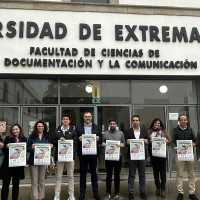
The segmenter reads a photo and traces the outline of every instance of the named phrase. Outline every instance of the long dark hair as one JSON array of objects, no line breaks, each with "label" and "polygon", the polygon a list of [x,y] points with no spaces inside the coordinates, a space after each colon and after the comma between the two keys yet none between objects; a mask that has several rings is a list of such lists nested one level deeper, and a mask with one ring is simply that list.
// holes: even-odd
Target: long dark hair
[{"label": "long dark hair", "polygon": [[16,126],[20,129],[19,136],[19,138],[22,138],[24,134],[23,130],[21,126],[22,125],[20,125],[17,123],[13,124],[10,128],[9,133],[10,138],[14,138],[14,136],[12,132],[13,127]]},{"label": "long dark hair", "polygon": [[165,129],[164,125],[160,119],[159,118],[155,118],[152,122],[150,126],[150,130],[151,129],[154,127],[154,123],[157,121],[161,122],[160,123],[160,125],[161,129]]},{"label": "long dark hair", "polygon": [[38,123],[44,124],[43,125],[44,127],[43,134],[46,140],[47,139],[49,138],[49,133],[47,131],[48,127],[47,129],[47,125],[46,122],[42,120],[38,120],[34,125],[33,131],[32,134],[32,138],[35,139],[40,135],[38,135],[38,131],[37,127]]}]

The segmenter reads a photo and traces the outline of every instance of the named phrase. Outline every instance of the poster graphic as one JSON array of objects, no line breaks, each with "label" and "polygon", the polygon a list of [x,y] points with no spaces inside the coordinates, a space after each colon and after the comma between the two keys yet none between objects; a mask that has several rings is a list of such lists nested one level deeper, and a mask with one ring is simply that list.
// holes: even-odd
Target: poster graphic
[{"label": "poster graphic", "polygon": [[181,161],[194,161],[194,156],[193,149],[192,140],[177,140],[177,145],[178,149],[177,150],[178,160]]},{"label": "poster graphic", "polygon": [[105,160],[108,160],[119,161],[120,155],[120,141],[112,140],[106,140],[105,156]]},{"label": "poster graphic", "polygon": [[6,132],[6,122],[4,121],[0,121],[0,130],[1,134],[2,132]]},{"label": "poster graphic", "polygon": [[10,143],[9,150],[9,167],[25,166],[26,164],[26,142],[21,142],[23,143]]},{"label": "poster graphic", "polygon": [[73,140],[62,140],[64,141],[58,140],[58,163],[59,161],[62,162],[69,162],[73,161]]},{"label": "poster graphic", "polygon": [[130,156],[131,160],[144,160],[145,158],[144,140],[145,139],[130,139]]},{"label": "poster graphic", "polygon": [[166,138],[160,137],[152,137],[152,155],[156,157],[161,157],[166,158]]},{"label": "poster graphic", "polygon": [[34,165],[50,165],[50,158],[51,152],[51,148],[50,144],[43,143],[45,144],[40,143],[36,143],[35,145],[34,160]]},{"label": "poster graphic", "polygon": [[96,155],[97,153],[96,135],[97,134],[83,134],[82,137],[82,154],[85,155]]}]

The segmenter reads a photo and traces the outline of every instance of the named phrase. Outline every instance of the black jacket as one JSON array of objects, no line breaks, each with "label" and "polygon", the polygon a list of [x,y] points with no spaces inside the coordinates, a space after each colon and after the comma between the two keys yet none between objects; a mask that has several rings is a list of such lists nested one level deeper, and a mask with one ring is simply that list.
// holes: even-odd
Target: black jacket
[{"label": "black jacket", "polygon": [[[10,136],[7,136],[4,141],[4,146],[2,150],[2,151],[4,154],[4,159],[2,165],[0,169],[0,179],[7,179],[9,177],[19,177],[21,180],[25,178],[24,167],[25,166],[15,167],[9,167],[9,149],[5,146],[10,143],[15,143],[14,138],[10,138]],[[27,142],[26,136],[25,138],[24,135],[21,139],[21,142]]]},{"label": "black jacket", "polygon": [[[93,123],[92,124],[92,134],[96,134],[96,136],[99,136],[99,139],[97,143],[97,155],[89,155],[92,157],[97,157],[99,154],[99,149],[102,142],[102,132],[99,126]],[[83,135],[81,134],[85,134],[84,129],[84,123],[80,124],[76,127],[76,129],[78,140],[78,147],[77,152],[78,156],[82,156],[82,142],[79,141],[79,137]]]},{"label": "black jacket", "polygon": [[77,150],[77,134],[75,130],[72,126],[70,126],[68,131],[65,132],[65,134],[64,136],[62,129],[61,131],[61,126],[59,126],[52,135],[51,139],[51,143],[56,147],[55,155],[55,159],[57,162],[58,158],[58,139],[59,141],[61,137],[63,137],[67,140],[73,140],[73,158],[75,159],[76,154]]},{"label": "black jacket", "polygon": [[[131,128],[125,132],[125,141],[129,139],[136,139],[134,133],[133,128]],[[148,136],[147,131],[148,130],[142,129],[140,129],[140,134],[139,139],[148,139],[148,143],[150,140]],[[145,144],[145,158],[147,158],[147,146],[149,146]],[[128,152],[127,157],[130,158],[130,145],[128,145]]]}]

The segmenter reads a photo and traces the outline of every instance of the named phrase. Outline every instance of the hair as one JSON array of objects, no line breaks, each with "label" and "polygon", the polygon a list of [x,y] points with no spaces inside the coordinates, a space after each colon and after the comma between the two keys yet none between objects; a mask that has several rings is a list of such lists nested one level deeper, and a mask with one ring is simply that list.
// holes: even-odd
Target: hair
[{"label": "hair", "polygon": [[93,114],[89,111],[85,111],[87,112],[84,112],[83,116],[88,113],[92,114],[91,115]]},{"label": "hair", "polygon": [[62,120],[64,117],[68,117],[70,121],[71,119],[71,115],[69,114],[66,114],[62,115]]},{"label": "hair", "polygon": [[188,116],[185,114],[180,114],[178,118],[178,122],[179,121],[181,116],[185,116],[187,119],[188,121]]},{"label": "hair", "polygon": [[135,117],[139,118],[139,122],[140,120],[140,119],[139,115],[133,115],[131,119],[133,120],[134,116]]},{"label": "hair", "polygon": [[152,122],[150,126],[150,130],[151,129],[154,127],[154,123],[157,121],[161,122],[160,123],[160,127],[163,129],[165,129],[165,127],[161,120],[159,118],[155,118]]},{"label": "hair", "polygon": [[117,124],[116,120],[115,119],[111,119],[108,121],[109,125],[111,121],[112,123],[112,121],[116,123]]},{"label": "hair", "polygon": [[39,136],[38,133],[37,125],[40,123],[42,123],[44,127],[43,136],[44,134],[45,139],[48,139],[49,135],[47,131],[47,126],[46,122],[42,120],[38,120],[34,125],[33,131],[32,134],[32,138],[35,139]]},{"label": "hair", "polygon": [[22,125],[20,125],[17,123],[13,124],[10,128],[9,133],[10,138],[13,138],[14,136],[12,132],[13,127],[16,126],[20,129],[19,136],[19,138],[22,138],[24,134],[23,130],[21,126]]}]

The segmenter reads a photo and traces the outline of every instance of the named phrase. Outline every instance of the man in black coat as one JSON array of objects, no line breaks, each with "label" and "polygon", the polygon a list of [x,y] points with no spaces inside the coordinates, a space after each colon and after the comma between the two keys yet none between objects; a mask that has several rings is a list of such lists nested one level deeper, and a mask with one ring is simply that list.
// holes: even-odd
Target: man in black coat
[{"label": "man in black coat", "polygon": [[97,154],[95,155],[83,155],[82,152],[82,135],[85,134],[96,134],[97,148],[102,142],[102,133],[98,125],[94,124],[92,121],[92,114],[89,112],[85,112],[83,116],[84,122],[85,123],[79,124],[76,128],[76,130],[78,138],[78,148],[77,152],[79,157],[80,165],[80,195],[79,200],[83,200],[85,199],[86,185],[86,176],[89,164],[89,170],[90,168],[92,186],[94,197],[97,200],[101,200],[101,199],[98,193],[98,180],[96,171],[97,165],[97,160],[99,152],[98,151],[98,147],[97,150]]},{"label": "man in black coat", "polygon": [[[139,179],[139,183],[140,195],[141,199],[146,200],[147,198],[146,194],[145,193],[145,183],[146,175],[145,177],[146,163],[146,159],[144,160],[131,160],[130,157],[130,139],[144,139],[144,144],[147,145],[149,140],[146,130],[141,128],[140,125],[140,117],[137,115],[133,115],[132,118],[132,123],[133,127],[126,132],[126,144],[127,144],[129,148],[128,152],[129,164],[129,173],[128,182],[129,200],[134,200],[134,182],[135,178],[136,170],[138,167]],[[145,153],[147,159],[147,154],[146,149],[145,147]]]}]

